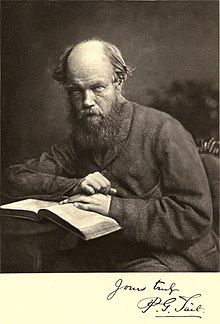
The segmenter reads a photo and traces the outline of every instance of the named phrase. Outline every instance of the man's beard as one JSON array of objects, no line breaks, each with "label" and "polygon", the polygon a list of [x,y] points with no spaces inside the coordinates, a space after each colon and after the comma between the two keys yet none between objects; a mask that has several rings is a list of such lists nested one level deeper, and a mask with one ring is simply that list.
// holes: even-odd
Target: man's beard
[{"label": "man's beard", "polygon": [[[71,106],[69,109],[69,114],[68,118],[71,129],[71,133],[74,146],[81,151],[85,151],[102,152],[107,150],[110,146],[114,145],[116,137],[121,127],[123,120],[124,113],[123,106],[117,99],[115,103],[111,107],[107,115],[104,116],[97,111],[92,109],[93,113],[88,109],[81,110],[77,115],[75,108]],[[96,117],[97,121],[93,121]]]}]

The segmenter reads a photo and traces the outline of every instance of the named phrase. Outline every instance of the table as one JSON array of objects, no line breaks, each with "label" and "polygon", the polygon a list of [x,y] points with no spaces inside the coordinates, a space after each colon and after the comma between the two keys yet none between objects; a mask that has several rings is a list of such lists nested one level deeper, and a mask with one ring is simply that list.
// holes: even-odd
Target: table
[{"label": "table", "polygon": [[[62,242],[68,235],[68,231],[49,221],[37,222],[29,220],[16,218],[5,216],[0,216],[1,234],[1,273],[8,273],[52,272],[52,267],[56,254],[59,250],[65,248],[65,246],[62,247]],[[68,241],[68,245],[76,246],[76,239],[74,236],[72,242]]]}]

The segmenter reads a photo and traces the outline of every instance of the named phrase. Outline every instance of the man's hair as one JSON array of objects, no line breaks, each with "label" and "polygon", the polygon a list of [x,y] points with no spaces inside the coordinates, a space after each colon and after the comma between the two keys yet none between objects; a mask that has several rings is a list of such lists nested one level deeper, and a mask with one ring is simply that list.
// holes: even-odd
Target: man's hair
[{"label": "man's hair", "polygon": [[68,46],[61,55],[57,66],[54,70],[53,73],[53,78],[61,84],[64,85],[67,83],[66,72],[68,58],[71,52],[75,47],[75,46],[88,42],[92,41],[96,41],[102,44],[104,52],[108,58],[109,58],[112,65],[116,80],[117,80],[121,83],[123,83],[126,79],[128,75],[132,73],[132,68],[126,65],[125,60],[124,60],[120,51],[116,46],[112,44],[96,38],[91,38],[93,39],[86,40],[76,45],[73,44]]}]

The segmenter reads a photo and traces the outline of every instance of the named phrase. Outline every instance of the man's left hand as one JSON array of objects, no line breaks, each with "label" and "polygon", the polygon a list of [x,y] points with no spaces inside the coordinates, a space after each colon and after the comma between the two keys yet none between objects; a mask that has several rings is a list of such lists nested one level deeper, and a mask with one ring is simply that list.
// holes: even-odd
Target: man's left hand
[{"label": "man's left hand", "polygon": [[95,193],[97,194],[89,195],[77,194],[66,199],[59,203],[62,204],[71,203],[78,208],[89,211],[93,211],[101,214],[105,216],[108,216],[111,200],[111,196],[102,194],[100,193]]}]

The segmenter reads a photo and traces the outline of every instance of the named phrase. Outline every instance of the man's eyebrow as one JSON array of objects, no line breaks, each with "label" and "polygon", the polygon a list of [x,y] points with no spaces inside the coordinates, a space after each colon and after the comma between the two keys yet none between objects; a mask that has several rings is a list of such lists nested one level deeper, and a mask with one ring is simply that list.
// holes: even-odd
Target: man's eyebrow
[{"label": "man's eyebrow", "polygon": [[104,86],[105,84],[106,83],[102,81],[98,81],[93,83],[89,86],[91,87]]},{"label": "man's eyebrow", "polygon": [[[99,81],[91,82],[91,84],[89,86],[90,88],[102,86],[106,86],[107,84],[107,83],[101,80]],[[67,85],[67,87],[68,89],[75,88],[79,89],[83,88],[81,85],[73,82],[71,84]]]},{"label": "man's eyebrow", "polygon": [[72,84],[68,84],[67,87],[70,88],[74,87],[79,88],[80,88],[80,85],[79,85],[75,83],[70,83]]}]

